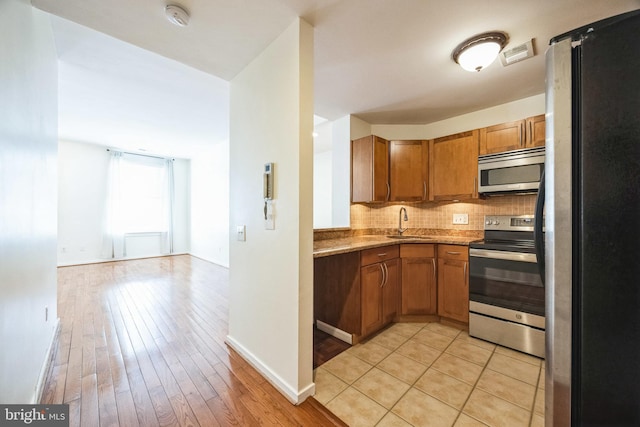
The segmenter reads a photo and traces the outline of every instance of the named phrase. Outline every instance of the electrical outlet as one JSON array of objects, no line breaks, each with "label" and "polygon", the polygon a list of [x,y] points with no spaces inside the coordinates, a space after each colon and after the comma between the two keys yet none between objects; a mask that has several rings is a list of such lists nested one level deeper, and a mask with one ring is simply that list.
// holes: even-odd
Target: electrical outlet
[{"label": "electrical outlet", "polygon": [[462,214],[453,214],[453,218],[452,223],[458,225],[468,225],[468,215],[469,214],[466,213]]}]

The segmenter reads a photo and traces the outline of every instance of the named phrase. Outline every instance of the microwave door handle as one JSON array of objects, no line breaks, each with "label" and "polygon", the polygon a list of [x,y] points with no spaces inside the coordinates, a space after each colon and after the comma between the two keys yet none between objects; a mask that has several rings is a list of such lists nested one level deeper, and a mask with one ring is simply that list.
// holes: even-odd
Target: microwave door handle
[{"label": "microwave door handle", "polygon": [[534,224],[534,241],[538,268],[542,283],[545,284],[545,246],[543,228],[543,215],[545,200],[545,173],[543,168],[539,184],[538,194],[535,205]]}]

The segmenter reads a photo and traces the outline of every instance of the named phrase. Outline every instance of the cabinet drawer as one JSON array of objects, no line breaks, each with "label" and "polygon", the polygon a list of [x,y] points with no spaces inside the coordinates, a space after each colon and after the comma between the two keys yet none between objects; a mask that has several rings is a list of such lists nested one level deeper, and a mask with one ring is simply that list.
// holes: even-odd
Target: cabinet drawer
[{"label": "cabinet drawer", "polygon": [[387,260],[393,259],[399,257],[399,245],[394,245],[390,246],[384,246],[382,247],[369,249],[361,251],[361,266],[365,266],[371,264]]},{"label": "cabinet drawer", "polygon": [[460,245],[449,245],[440,244],[438,247],[438,258],[452,259],[461,260],[468,260],[468,247]]},{"label": "cabinet drawer", "polygon": [[434,244],[425,244],[418,243],[414,244],[402,244],[400,247],[400,257],[403,258],[415,257],[416,258],[433,258],[435,255],[435,249]]}]

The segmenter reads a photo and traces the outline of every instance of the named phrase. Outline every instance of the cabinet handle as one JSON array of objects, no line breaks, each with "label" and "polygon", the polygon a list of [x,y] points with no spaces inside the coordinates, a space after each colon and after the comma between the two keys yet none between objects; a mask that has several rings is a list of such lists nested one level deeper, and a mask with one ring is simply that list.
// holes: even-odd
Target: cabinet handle
[{"label": "cabinet handle", "polygon": [[464,262],[464,274],[463,272],[464,277],[463,278],[465,282],[466,285],[467,281],[466,279],[467,275],[467,262]]},{"label": "cabinet handle", "polygon": [[473,195],[474,197],[478,195],[477,183],[478,179],[477,177],[474,177],[473,191]]},{"label": "cabinet handle", "polygon": [[388,265],[387,267],[386,263],[383,263],[385,274],[383,287],[384,286],[388,283]]},{"label": "cabinet handle", "polygon": [[521,146],[523,145],[522,130],[523,127],[522,122],[519,126],[519,145]]},{"label": "cabinet handle", "polygon": [[380,263],[379,266],[381,270],[382,277],[381,278],[381,282],[379,286],[381,289],[384,285],[385,279],[385,273],[384,266],[383,268],[384,263]]},{"label": "cabinet handle", "polygon": [[387,184],[387,192],[386,201],[389,201],[390,199],[390,185],[388,181],[387,180],[386,186]]},{"label": "cabinet handle", "polygon": [[528,141],[531,145],[533,142],[533,132],[532,121],[529,121],[529,136]]},{"label": "cabinet handle", "polygon": [[426,181],[423,180],[423,199],[421,200],[426,200],[427,198],[427,190]]},{"label": "cabinet handle", "polygon": [[376,255],[379,257],[384,257],[388,254],[386,253],[380,253]]},{"label": "cabinet handle", "polygon": [[446,253],[449,255],[459,255],[462,253],[460,252],[453,252],[447,251]]},{"label": "cabinet handle", "polygon": [[433,268],[433,272],[434,284],[435,284],[437,279],[436,274],[436,267],[435,258],[431,258]]}]

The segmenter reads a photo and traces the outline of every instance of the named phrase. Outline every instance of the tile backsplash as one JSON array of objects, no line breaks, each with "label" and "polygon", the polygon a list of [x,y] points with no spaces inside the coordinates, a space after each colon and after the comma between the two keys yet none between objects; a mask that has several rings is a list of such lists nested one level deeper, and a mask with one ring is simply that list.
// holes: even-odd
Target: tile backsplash
[{"label": "tile backsplash", "polygon": [[[350,212],[351,220],[351,229],[398,228],[399,207],[405,206],[409,220],[402,222],[402,227],[427,229],[472,230],[483,230],[484,215],[533,215],[535,206],[536,195],[507,195],[505,196],[496,196],[481,200],[473,200],[461,202],[437,202],[403,203],[361,204],[352,204]],[[464,214],[468,214],[469,225],[458,225],[452,223],[453,214]]]}]

